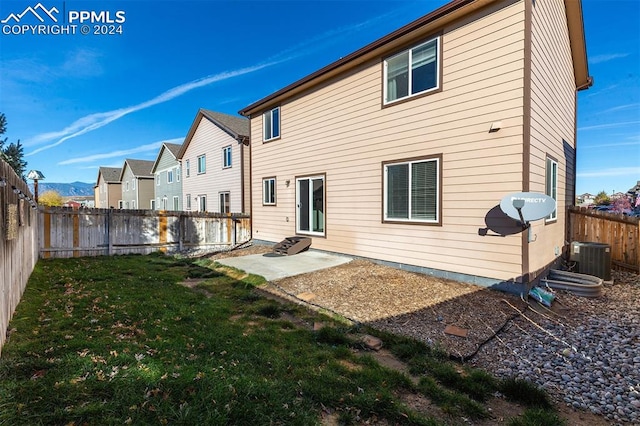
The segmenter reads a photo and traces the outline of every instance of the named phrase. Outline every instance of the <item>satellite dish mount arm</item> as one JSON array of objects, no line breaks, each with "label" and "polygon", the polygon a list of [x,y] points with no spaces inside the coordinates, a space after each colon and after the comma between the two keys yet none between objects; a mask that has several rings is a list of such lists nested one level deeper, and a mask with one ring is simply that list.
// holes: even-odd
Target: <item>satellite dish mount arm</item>
[{"label": "satellite dish mount arm", "polygon": [[530,223],[524,219],[524,217],[522,213],[522,208],[524,207],[525,201],[522,199],[514,199],[513,202],[513,206],[517,211],[519,215],[520,219],[520,222],[523,229],[527,229],[530,227]]}]

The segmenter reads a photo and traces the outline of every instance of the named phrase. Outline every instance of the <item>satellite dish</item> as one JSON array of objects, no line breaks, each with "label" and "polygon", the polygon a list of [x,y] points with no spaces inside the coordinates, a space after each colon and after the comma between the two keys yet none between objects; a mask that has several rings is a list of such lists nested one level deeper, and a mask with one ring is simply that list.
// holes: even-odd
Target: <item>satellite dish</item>
[{"label": "satellite dish", "polygon": [[546,194],[530,192],[511,193],[500,200],[500,209],[508,216],[525,224],[529,222],[542,219],[550,215],[556,208],[556,200]]}]

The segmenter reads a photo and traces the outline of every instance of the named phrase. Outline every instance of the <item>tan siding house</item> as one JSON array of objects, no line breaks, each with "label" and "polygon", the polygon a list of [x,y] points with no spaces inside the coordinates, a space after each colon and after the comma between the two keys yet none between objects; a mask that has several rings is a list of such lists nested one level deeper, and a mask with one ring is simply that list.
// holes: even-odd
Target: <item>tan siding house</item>
[{"label": "tan siding house", "polygon": [[247,213],[249,209],[250,173],[248,165],[250,160],[249,133],[249,120],[243,117],[232,116],[200,108],[177,156],[182,170],[183,210],[204,211],[223,213]]},{"label": "tan siding house", "polygon": [[[293,234],[312,236],[313,248],[375,259],[436,275],[488,285],[512,282],[528,282],[557,259],[563,249],[566,225],[565,206],[572,201],[575,175],[575,135],[576,91],[589,86],[580,2],[553,0],[543,2],[456,0],[338,61],[239,111],[251,120],[252,226],[254,239],[273,243]],[[554,195],[559,205],[553,220],[534,221],[531,235],[499,210],[500,199],[511,192],[546,192],[550,165],[557,179]]]},{"label": "tan siding house", "polygon": [[154,198],[154,178],[151,171],[155,161],[126,159],[124,163],[120,177],[122,193],[122,198],[120,204],[120,208],[129,209],[150,209],[151,202]]},{"label": "tan siding house", "polygon": [[106,167],[100,167],[94,190],[95,206],[97,208],[117,208],[122,195],[121,190],[120,174],[122,170],[121,168]]}]

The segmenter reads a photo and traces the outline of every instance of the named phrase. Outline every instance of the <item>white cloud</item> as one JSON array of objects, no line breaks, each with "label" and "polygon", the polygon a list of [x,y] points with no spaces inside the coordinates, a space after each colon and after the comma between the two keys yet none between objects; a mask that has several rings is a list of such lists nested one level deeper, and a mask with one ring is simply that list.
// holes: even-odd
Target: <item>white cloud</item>
[{"label": "white cloud", "polygon": [[601,114],[618,111],[630,109],[634,109],[638,110],[640,106],[640,103],[635,103],[631,104],[621,105],[614,107],[598,112]]},{"label": "white cloud", "polygon": [[[589,145],[591,144],[581,144],[579,148],[580,149],[603,148],[608,148],[616,146],[640,146],[640,138],[639,140],[630,142],[617,142],[601,144]],[[632,140],[634,139],[632,138],[627,138]]]},{"label": "white cloud", "polygon": [[577,178],[607,177],[620,176],[640,176],[640,166],[636,167],[625,167],[613,168],[591,171],[577,173]]},{"label": "white cloud", "polygon": [[274,65],[279,62],[269,62],[232,71],[224,72],[199,79],[174,87],[151,99],[135,105],[110,111],[92,114],[79,119],[61,131],[45,133],[38,135],[23,144],[26,146],[34,145],[50,141],[57,138],[61,138],[54,143],[36,149],[25,156],[29,156],[57,146],[72,138],[79,136],[100,128],[116,120],[134,112],[145,109],[158,104],[166,102],[192,90],[220,81],[257,71],[264,68]]},{"label": "white cloud", "polygon": [[603,54],[594,56],[589,58],[588,61],[591,64],[598,64],[603,62],[607,62],[613,60],[626,57],[630,55],[627,53],[616,53],[614,54]]},{"label": "white cloud", "polygon": [[46,64],[37,58],[32,57],[28,58],[10,59],[3,60],[2,72],[3,78],[11,82],[42,83],[51,83],[52,79],[74,78],[84,78],[97,76],[103,74],[103,68],[100,61],[102,54],[95,50],[83,48],[79,48],[66,52],[59,62],[50,64]]},{"label": "white cloud", "polygon": [[134,154],[151,151],[158,151],[164,142],[179,144],[183,142],[184,138],[175,138],[173,139],[160,141],[125,150],[121,150],[105,153],[73,158],[57,163],[59,165],[65,165],[83,163],[88,163],[109,158],[124,157]]},{"label": "white cloud", "polygon": [[594,130],[601,129],[605,129],[612,128],[621,127],[640,124],[640,121],[630,121],[632,122],[627,122],[611,123],[588,126],[580,127],[579,126],[578,131]]},{"label": "white cloud", "polygon": [[[228,79],[258,71],[271,66],[289,61],[309,54],[313,51],[322,48],[322,40],[326,44],[339,42],[346,34],[360,30],[365,27],[373,25],[389,15],[389,14],[350,26],[328,31],[320,35],[305,41],[283,51],[256,65],[212,75],[185,83],[170,89],[151,99],[131,106],[110,111],[91,114],[77,120],[61,130],[43,133],[23,142],[25,147],[43,144],[58,139],[55,143],[38,148],[25,155],[30,156],[59,145],[70,139],[87,133],[100,128],[127,115],[173,99],[195,89]],[[73,65],[73,61],[82,62],[86,57],[78,56],[68,63]]]}]

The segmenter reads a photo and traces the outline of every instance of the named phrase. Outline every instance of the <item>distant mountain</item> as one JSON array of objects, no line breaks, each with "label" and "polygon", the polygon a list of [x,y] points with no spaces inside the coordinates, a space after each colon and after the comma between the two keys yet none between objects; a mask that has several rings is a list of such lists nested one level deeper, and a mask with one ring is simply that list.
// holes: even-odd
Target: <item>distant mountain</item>
[{"label": "distant mountain", "polygon": [[[94,183],[77,182],[67,183],[62,183],[44,182],[40,181],[38,185],[38,192],[41,194],[49,190],[54,190],[62,196],[94,196]],[[29,183],[30,190],[33,192],[33,183]]]}]

